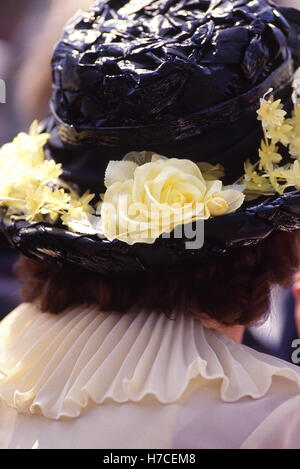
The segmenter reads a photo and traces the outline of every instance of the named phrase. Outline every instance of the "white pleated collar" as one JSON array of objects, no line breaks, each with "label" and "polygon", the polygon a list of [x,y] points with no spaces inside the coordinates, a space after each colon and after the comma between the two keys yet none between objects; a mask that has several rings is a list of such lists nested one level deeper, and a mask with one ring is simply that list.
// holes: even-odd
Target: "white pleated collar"
[{"label": "white pleated collar", "polygon": [[178,314],[174,320],[156,312],[150,313],[107,314],[99,312],[96,308],[76,308],[58,316],[40,313],[33,304],[22,304],[0,323],[0,397],[6,404],[22,413],[43,415],[51,419],[78,417],[87,406],[100,404],[109,399],[119,403],[141,401],[146,395],[152,395],[161,403],[174,403],[180,399],[192,379],[198,376],[205,380],[219,380],[220,399],[231,403],[247,396],[256,399],[266,395],[271,385],[273,376],[281,376],[300,384],[300,376],[297,367],[269,356],[261,354],[230,340],[221,334],[204,328],[201,322],[188,315]]}]

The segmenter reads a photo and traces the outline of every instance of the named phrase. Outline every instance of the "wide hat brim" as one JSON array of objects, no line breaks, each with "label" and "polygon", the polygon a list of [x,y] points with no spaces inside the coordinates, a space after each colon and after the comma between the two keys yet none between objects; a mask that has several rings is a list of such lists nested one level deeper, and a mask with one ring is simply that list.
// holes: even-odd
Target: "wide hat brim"
[{"label": "wide hat brim", "polygon": [[44,223],[30,223],[22,221],[13,222],[5,217],[4,211],[2,212],[0,228],[12,246],[25,255],[34,259],[49,261],[62,264],[66,263],[104,275],[126,274],[145,271],[161,265],[170,266],[183,263],[198,262],[202,259],[214,256],[223,256],[235,248],[257,244],[275,231],[294,231],[300,229],[300,191],[294,191],[281,196],[266,197],[244,209],[232,214],[217,217],[205,221],[204,244],[200,249],[187,249],[187,242],[193,241],[188,238],[158,238],[153,244],[137,243],[132,246],[118,240],[110,241],[101,239],[97,236],[84,236],[67,230],[63,228]]}]

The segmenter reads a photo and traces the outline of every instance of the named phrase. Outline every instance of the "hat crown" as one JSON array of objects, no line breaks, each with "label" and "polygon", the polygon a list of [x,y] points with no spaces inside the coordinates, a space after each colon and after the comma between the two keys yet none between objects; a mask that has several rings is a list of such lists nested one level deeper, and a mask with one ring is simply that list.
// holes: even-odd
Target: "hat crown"
[{"label": "hat crown", "polygon": [[67,24],[62,38],[55,50],[53,60],[53,88],[52,107],[56,115],[65,123],[81,128],[121,127],[146,125],[181,117],[223,102],[240,95],[265,79],[289,55],[288,38],[290,26],[279,11],[266,0],[223,0],[211,2],[207,0],[134,0],[127,2],[115,0],[97,2],[89,12],[80,12]]}]

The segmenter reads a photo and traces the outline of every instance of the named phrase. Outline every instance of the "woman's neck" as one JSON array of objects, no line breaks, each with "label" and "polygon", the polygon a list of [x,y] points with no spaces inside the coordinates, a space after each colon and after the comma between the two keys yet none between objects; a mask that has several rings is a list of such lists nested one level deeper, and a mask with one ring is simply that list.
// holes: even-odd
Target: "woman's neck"
[{"label": "woman's neck", "polygon": [[220,326],[216,329],[220,332],[232,340],[236,342],[241,343],[242,341],[245,329],[245,326],[240,325],[236,325],[234,326],[227,327],[223,326]]},{"label": "woman's neck", "polygon": [[245,326],[241,325],[226,326],[219,323],[210,319],[203,319],[203,323],[205,327],[216,330],[236,342],[241,343],[242,341],[245,330]]}]

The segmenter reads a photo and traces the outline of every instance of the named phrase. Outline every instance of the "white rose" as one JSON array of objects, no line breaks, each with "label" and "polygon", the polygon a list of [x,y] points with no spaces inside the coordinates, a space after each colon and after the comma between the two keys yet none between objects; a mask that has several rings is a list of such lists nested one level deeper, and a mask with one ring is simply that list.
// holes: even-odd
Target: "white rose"
[{"label": "white rose", "polygon": [[222,181],[206,181],[203,176],[199,167],[194,162],[184,159],[167,159],[158,155],[152,155],[152,161],[139,166],[132,161],[110,162],[107,169],[105,183],[107,190],[104,195],[101,207],[102,233],[109,240],[118,239],[132,245],[137,242],[152,243],[163,233],[172,231],[177,226],[201,219],[207,219],[212,216],[217,216],[235,211],[243,202],[244,196],[240,190],[222,188]]}]

